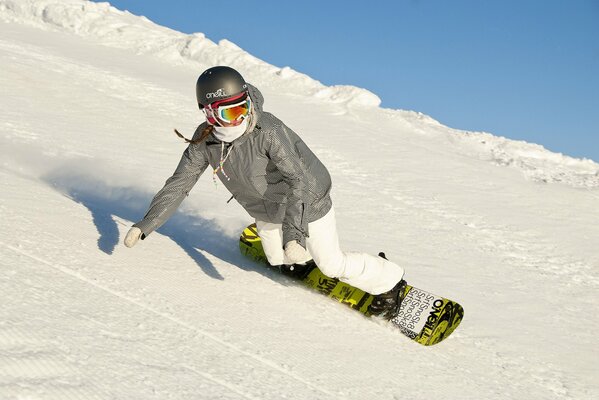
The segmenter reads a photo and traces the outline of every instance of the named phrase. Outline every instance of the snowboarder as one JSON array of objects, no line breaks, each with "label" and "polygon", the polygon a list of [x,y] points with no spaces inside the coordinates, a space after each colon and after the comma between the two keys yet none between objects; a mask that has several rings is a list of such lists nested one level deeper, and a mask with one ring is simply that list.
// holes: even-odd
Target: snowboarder
[{"label": "snowboarder", "polygon": [[371,314],[391,318],[398,309],[402,290],[404,269],[382,257],[361,253],[347,253],[340,250],[333,205],[330,197],[331,179],[326,168],[307,146],[298,135],[272,114],[262,110],[263,96],[257,88],[245,81],[238,71],[226,66],[208,68],[199,77],[196,84],[197,103],[207,119],[196,130],[174,173],[153,199],[145,216],[130,229],[123,242],[130,248],[162,225],[175,211],[210,164],[215,182],[217,176],[233,196],[256,221],[257,227],[269,264],[290,269],[299,268],[314,261],[325,275],[336,278],[376,296],[369,309]]}]

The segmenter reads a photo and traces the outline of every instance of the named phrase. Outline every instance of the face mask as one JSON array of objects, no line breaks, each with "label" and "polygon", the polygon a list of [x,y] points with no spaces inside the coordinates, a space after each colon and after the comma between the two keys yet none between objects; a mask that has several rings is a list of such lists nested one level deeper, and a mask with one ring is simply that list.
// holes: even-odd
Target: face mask
[{"label": "face mask", "polygon": [[248,125],[248,120],[246,117],[239,125],[230,127],[222,127],[215,125],[214,128],[213,133],[216,138],[221,141],[229,143],[233,141],[243,135],[247,129]]}]

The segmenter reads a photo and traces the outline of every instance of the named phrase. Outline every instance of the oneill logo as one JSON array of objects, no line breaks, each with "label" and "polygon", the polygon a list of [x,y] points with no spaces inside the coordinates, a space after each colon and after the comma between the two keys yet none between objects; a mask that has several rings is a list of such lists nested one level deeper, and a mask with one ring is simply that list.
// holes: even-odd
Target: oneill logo
[{"label": "oneill logo", "polygon": [[425,329],[433,330],[438,319],[442,308],[444,303],[442,299],[438,299],[434,301],[433,305],[433,309],[430,313],[428,317],[425,325]]},{"label": "oneill logo", "polygon": [[221,88],[217,90],[217,91],[209,93],[206,94],[206,98],[209,99],[215,98],[228,96],[224,88]]}]

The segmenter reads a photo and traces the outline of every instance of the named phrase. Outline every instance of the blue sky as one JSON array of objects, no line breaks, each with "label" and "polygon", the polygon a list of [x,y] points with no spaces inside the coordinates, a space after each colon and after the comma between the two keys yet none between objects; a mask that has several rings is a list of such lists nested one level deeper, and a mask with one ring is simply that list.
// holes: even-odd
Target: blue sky
[{"label": "blue sky", "polygon": [[599,0],[506,0],[496,1],[474,0],[423,0],[355,1],[349,0],[255,1],[111,0],[111,5],[147,17],[157,23],[185,33],[201,32],[214,41],[228,39],[258,58],[279,67],[288,66],[328,85],[345,84],[366,88],[381,97],[383,107],[420,111],[453,128],[489,132],[493,134],[540,144],[553,151],[599,161]]}]

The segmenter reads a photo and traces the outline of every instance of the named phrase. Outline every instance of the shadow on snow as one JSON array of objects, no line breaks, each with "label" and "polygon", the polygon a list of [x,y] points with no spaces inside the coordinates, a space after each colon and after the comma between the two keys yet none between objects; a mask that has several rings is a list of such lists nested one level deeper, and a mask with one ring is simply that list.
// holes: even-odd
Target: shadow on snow
[{"label": "shadow on snow", "polygon": [[[92,176],[87,176],[62,170],[57,170],[43,177],[44,181],[71,199],[85,206],[90,212],[99,235],[97,246],[103,252],[110,255],[120,242],[118,226],[113,216],[130,221],[137,221],[142,218],[153,195],[128,187],[112,187]],[[220,280],[224,279],[212,262],[197,249],[203,250],[226,262],[248,271],[255,271],[273,280],[273,273],[264,267],[246,259],[238,252],[238,239],[225,235],[214,222],[195,215],[190,215],[177,211],[157,232],[168,237],[184,250],[208,276]]]}]

